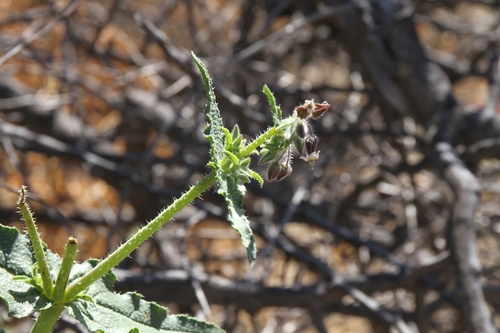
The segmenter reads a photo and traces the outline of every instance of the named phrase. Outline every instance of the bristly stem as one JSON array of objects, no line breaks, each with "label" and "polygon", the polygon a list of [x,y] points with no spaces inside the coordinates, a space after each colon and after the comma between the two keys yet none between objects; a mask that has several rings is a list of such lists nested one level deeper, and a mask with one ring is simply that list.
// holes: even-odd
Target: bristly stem
[{"label": "bristly stem", "polygon": [[[177,199],[154,219],[141,229],[133,236],[116,250],[109,257],[102,261],[92,270],[80,278],[72,282],[68,287],[62,302],[67,302],[72,300],[94,282],[116,266],[139,246],[161,228],[164,224],[172,219],[175,215],[207,189],[216,181],[216,173],[214,170],[202,180],[195,185],[187,192]],[[263,143],[274,135],[279,134],[280,130],[276,127],[271,127],[242,150],[240,156],[245,157],[256,151]]]},{"label": "bristly stem", "polygon": [[69,237],[64,254],[57,279],[55,285],[53,294],[53,298],[56,303],[60,302],[63,298],[73,264],[74,263],[78,247],[77,239],[73,237]]},{"label": "bristly stem", "polygon": [[[67,302],[71,300],[102,276],[104,275],[117,265],[165,224],[169,221],[179,212],[192,201],[197,198],[200,194],[211,186],[216,180],[216,172],[212,171],[206,177],[177,199],[167,208],[163,211],[153,220],[146,225],[108,257],[97,265],[94,269],[72,283],[68,287],[65,294],[63,302]],[[253,141],[241,152],[241,156],[247,156],[251,154],[267,140],[280,132],[276,127],[271,127],[265,132]]]},{"label": "bristly stem", "polygon": [[275,126],[270,128],[265,132],[259,136],[254,140],[247,146],[245,148],[241,153],[241,156],[245,157],[251,154],[267,140],[271,138],[271,137],[280,133],[279,129]]},{"label": "bristly stem", "polygon": [[42,281],[45,295],[50,298],[52,297],[54,284],[50,274],[50,270],[44,250],[44,245],[37,230],[33,216],[26,197],[27,193],[27,186],[23,185],[20,190],[19,193],[18,207],[23,220],[26,226],[28,235],[32,243],[33,249]]},{"label": "bristly stem", "polygon": [[112,253],[111,255],[101,262],[89,272],[71,283],[68,287],[65,294],[63,302],[68,302],[74,299],[80,293],[90,286],[94,282],[103,276],[128,256],[139,246],[161,228],[165,223],[169,221],[186,206],[200,195],[204,191],[210,187],[216,180],[216,173],[213,171],[177,199],[167,208],[160,213],[156,218],[143,227],[133,236]]}]

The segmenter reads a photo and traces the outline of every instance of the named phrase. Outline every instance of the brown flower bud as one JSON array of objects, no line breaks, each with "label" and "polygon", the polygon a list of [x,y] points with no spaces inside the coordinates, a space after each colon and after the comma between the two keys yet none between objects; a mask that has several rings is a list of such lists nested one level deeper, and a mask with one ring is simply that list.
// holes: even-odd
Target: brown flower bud
[{"label": "brown flower bud", "polygon": [[318,140],[317,136],[313,135],[312,136],[308,136],[305,140],[305,148],[306,152],[308,155],[312,154],[316,151],[318,143],[319,140]]},{"label": "brown flower bud", "polygon": [[269,165],[268,172],[268,180],[270,181],[275,180],[279,181],[284,178],[288,176],[292,172],[292,168],[289,163],[284,163],[274,162]]}]

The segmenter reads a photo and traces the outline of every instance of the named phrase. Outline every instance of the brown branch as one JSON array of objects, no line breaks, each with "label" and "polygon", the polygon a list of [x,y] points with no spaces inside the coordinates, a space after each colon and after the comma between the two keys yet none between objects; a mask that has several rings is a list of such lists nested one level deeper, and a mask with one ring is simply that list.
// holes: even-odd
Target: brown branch
[{"label": "brown branch", "polygon": [[69,16],[74,12],[77,7],[79,0],[74,0],[53,20],[31,35],[25,38],[9,51],[0,58],[0,66],[23,50],[26,46],[32,43],[53,29],[59,21]]},{"label": "brown branch", "polygon": [[[270,287],[248,281],[235,281],[198,272],[188,272],[181,270],[175,270],[135,275],[129,271],[120,269],[113,270],[119,279],[115,283],[115,290],[122,292],[133,290],[139,292],[149,300],[165,302],[174,302],[184,305],[193,305],[199,303],[192,288],[191,279],[198,281],[203,289],[209,301],[213,304],[229,305],[233,304],[251,311],[255,311],[270,306],[307,308],[314,304],[325,307],[332,302],[340,302],[347,293],[346,288],[337,282],[328,282],[322,281],[312,285],[285,287]],[[378,291],[395,290],[399,288],[414,288],[421,276],[445,269],[449,263],[449,256],[442,256],[436,258],[432,263],[415,269],[412,273],[407,275],[386,273],[371,275],[365,275],[348,278],[342,278],[343,282],[366,294],[374,293]]]},{"label": "brown branch", "polygon": [[440,141],[435,144],[436,149],[435,153],[438,159],[437,164],[443,176],[454,192],[455,198],[451,219],[450,244],[457,271],[458,291],[462,313],[467,326],[467,332],[493,333],[497,331],[493,325],[483,292],[480,278],[481,266],[478,260],[477,251],[475,243],[474,216],[479,200],[478,192],[480,188],[478,180],[463,164],[457,157],[453,148],[448,142]]}]

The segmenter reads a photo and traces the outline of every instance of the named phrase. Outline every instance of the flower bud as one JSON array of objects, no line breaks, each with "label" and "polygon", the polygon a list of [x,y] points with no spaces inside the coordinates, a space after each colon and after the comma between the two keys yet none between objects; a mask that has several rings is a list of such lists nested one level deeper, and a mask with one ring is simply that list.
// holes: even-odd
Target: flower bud
[{"label": "flower bud", "polygon": [[269,165],[268,172],[268,180],[270,181],[275,180],[279,181],[284,178],[291,174],[292,170],[292,168],[289,163],[284,163],[274,162]]},{"label": "flower bud", "polygon": [[304,121],[300,121],[300,122],[296,127],[296,134],[302,139],[304,139],[306,136],[308,130],[308,126],[304,126]]},{"label": "flower bud", "polygon": [[294,136],[293,139],[293,143],[298,153],[302,155],[304,152],[304,139],[303,139],[298,136]]},{"label": "flower bud", "polygon": [[317,160],[319,159],[319,152],[317,149],[319,139],[314,135],[309,135],[304,141],[304,145],[305,155],[301,156],[301,159],[307,162],[313,163]]},{"label": "flower bud", "polygon": [[268,180],[271,181],[275,179],[278,176],[280,168],[279,167],[279,163],[275,162],[273,162],[269,165],[268,170]]},{"label": "flower bud", "polygon": [[292,173],[293,169],[292,168],[289,164],[281,164],[282,167],[277,177],[276,178],[277,181],[279,181],[283,179]]},{"label": "flower bud", "polygon": [[306,154],[311,155],[309,154],[313,154],[316,151],[318,143],[319,140],[318,140],[317,136],[313,135],[312,136],[308,136],[305,140],[305,146]]}]

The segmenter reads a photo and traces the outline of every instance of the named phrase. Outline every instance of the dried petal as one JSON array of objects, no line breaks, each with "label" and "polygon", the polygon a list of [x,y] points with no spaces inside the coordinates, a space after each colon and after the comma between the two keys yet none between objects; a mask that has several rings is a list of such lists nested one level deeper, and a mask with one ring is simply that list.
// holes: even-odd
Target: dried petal
[{"label": "dried petal", "polygon": [[331,105],[326,102],[322,102],[324,103],[315,103],[314,109],[312,113],[312,117],[315,119],[317,119],[321,117],[329,108],[330,106]]},{"label": "dried petal", "polygon": [[295,108],[295,112],[296,112],[298,117],[304,119],[305,119],[310,115],[307,112],[306,107],[305,109],[302,105]]},{"label": "dried petal", "polygon": [[314,103],[314,100],[306,100],[303,105],[296,107],[295,110],[296,113],[299,118],[306,119],[310,118],[317,119],[321,117],[329,108],[330,104],[326,102],[320,103]]},{"label": "dried petal", "polygon": [[305,119],[309,118],[312,114],[314,110],[314,100],[306,100],[303,105],[296,107],[295,110],[296,113],[299,118]]}]

